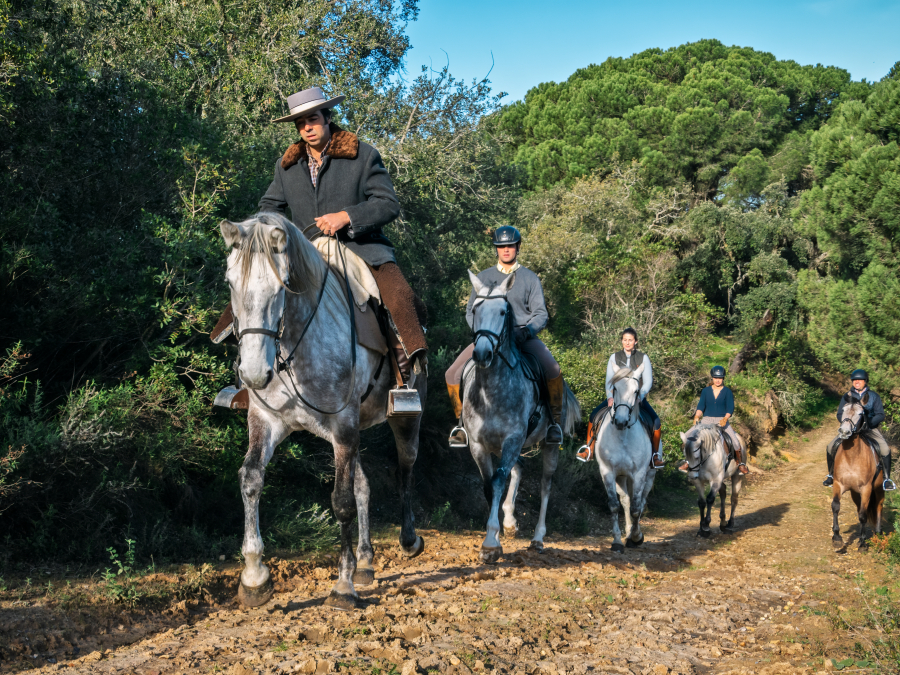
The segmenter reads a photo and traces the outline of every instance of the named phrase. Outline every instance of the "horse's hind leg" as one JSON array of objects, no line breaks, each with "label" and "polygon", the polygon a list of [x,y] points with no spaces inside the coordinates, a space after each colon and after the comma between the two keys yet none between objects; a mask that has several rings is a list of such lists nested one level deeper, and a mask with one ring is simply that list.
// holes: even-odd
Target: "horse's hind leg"
[{"label": "horse's hind leg", "polygon": [[863,549],[867,548],[868,544],[866,539],[867,535],[868,507],[869,501],[872,497],[872,489],[871,485],[867,485],[861,492],[859,497],[858,508],[858,518],[860,526],[859,543],[857,548]]},{"label": "horse's hind leg", "polygon": [[725,505],[727,494],[727,488],[724,482],[719,489],[720,511],[720,530],[725,531],[729,528],[725,517],[726,515],[726,509]]},{"label": "horse's hind leg", "polygon": [[270,460],[275,447],[286,435],[283,430],[272,429],[252,409],[248,418],[248,428],[250,440],[249,448],[239,474],[240,485],[245,513],[244,536],[242,551],[244,559],[244,568],[241,573],[238,598],[242,605],[249,607],[264,605],[273,595],[274,589],[267,566],[262,563],[264,547],[259,528],[259,502],[264,484],[265,468]]},{"label": "horse's hind leg", "polygon": [[502,506],[504,516],[503,521],[503,533],[504,537],[514,538],[518,531],[518,524],[515,518],[515,505],[518,489],[520,485],[522,476],[522,467],[520,462],[516,462],[511,470],[510,481],[509,485],[507,489],[507,494]]},{"label": "horse's hind leg", "polygon": [[369,585],[374,583],[375,577],[373,564],[374,552],[371,542],[370,532],[369,509],[370,490],[368,480],[363,470],[359,456],[357,454],[354,483],[354,490],[357,512],[359,541],[356,552],[357,560],[357,566],[352,581],[356,585]]},{"label": "horse's hind leg", "polygon": [[841,505],[841,488],[839,483],[835,481],[833,489],[832,509],[833,517],[833,534],[832,541],[833,547],[836,551],[840,551],[843,547],[844,543],[840,534],[839,516]]},{"label": "horse's hind leg", "polygon": [[543,444],[542,449],[543,468],[541,484],[541,506],[537,526],[530,545],[531,550],[543,551],[543,539],[546,533],[546,518],[552,479],[558,464],[560,446]]},{"label": "horse's hind leg", "polygon": [[732,481],[731,506],[729,519],[724,527],[730,530],[734,528],[734,517],[739,500],[739,494],[742,487],[743,480],[740,473],[736,472],[733,476]]},{"label": "horse's hind leg", "polygon": [[[399,490],[401,501],[401,521],[400,544],[403,555],[411,559],[421,554],[425,547],[424,539],[416,534],[414,516],[412,507],[413,467],[417,457],[419,442],[419,432],[421,416],[412,418],[389,417],[389,423],[394,434],[398,455],[398,464]],[[424,408],[426,394],[424,377],[419,377],[417,385],[421,402]]]}]

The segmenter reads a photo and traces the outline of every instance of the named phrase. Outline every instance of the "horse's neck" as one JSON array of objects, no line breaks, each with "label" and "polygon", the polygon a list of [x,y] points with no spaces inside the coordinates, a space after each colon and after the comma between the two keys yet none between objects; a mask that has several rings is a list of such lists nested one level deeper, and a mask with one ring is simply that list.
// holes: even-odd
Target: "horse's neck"
[{"label": "horse's neck", "polygon": [[511,344],[507,332],[502,343],[498,346],[491,364],[486,368],[475,368],[475,385],[479,387],[487,387],[496,382],[507,382],[521,372],[521,354],[517,354],[516,366],[512,368],[508,365],[511,361],[511,349],[515,349]]},{"label": "horse's neck", "polygon": [[[315,315],[302,339],[307,348],[311,345],[342,338],[349,339],[349,317],[346,300],[341,292],[342,287],[338,275],[331,269],[325,278],[327,265],[316,249],[314,260],[322,261],[307,276],[307,287],[300,293],[286,293],[284,341],[288,350],[293,349],[311,315],[315,312]],[[322,283],[328,284],[325,291],[321,292]],[[305,348],[300,346],[298,353]],[[338,284],[338,288],[333,288],[334,284]]]}]

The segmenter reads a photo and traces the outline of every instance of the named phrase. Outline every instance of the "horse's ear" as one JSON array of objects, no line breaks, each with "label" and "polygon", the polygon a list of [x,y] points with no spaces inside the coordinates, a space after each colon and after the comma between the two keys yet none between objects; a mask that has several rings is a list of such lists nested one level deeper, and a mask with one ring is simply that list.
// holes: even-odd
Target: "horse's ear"
[{"label": "horse's ear", "polygon": [[486,286],[472,271],[468,271],[471,283],[475,291],[476,295],[483,295]]},{"label": "horse's ear", "polygon": [[683,443],[686,442],[687,436],[684,432],[680,432],[680,436]]},{"label": "horse's ear", "polygon": [[637,377],[641,377],[644,369],[644,363],[642,362],[640,366],[636,369],[633,372],[634,376]]},{"label": "horse's ear", "polygon": [[515,278],[515,274],[510,274],[496,288],[495,286],[495,291],[499,291],[499,294],[503,295],[507,295],[514,282]]},{"label": "horse's ear", "polygon": [[287,242],[286,233],[281,228],[274,228],[270,233],[270,239],[271,245],[275,253],[280,253],[284,252]]},{"label": "horse's ear", "polygon": [[224,219],[220,224],[220,230],[227,246],[231,248],[239,248],[241,244],[241,231],[238,225]]}]

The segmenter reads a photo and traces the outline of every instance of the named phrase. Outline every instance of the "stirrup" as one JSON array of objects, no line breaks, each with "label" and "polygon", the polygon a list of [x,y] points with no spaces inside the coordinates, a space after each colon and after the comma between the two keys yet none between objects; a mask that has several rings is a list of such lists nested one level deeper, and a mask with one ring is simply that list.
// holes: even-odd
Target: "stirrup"
[{"label": "stirrup", "polygon": [[561,445],[563,442],[563,434],[560,426],[558,423],[549,424],[544,442],[549,445]]},{"label": "stirrup", "polygon": [[683,460],[676,468],[678,471],[687,474],[689,471],[689,463],[687,460]]},{"label": "stirrup", "polygon": [[833,481],[833,476],[829,474],[823,482],[823,486],[828,487],[829,487],[833,486],[834,480]]},{"label": "stirrup", "polygon": [[239,388],[232,386],[228,386],[217,394],[212,405],[233,409],[248,409],[249,405],[249,392],[245,389]]},{"label": "stirrup", "polygon": [[650,466],[653,469],[657,469],[662,468],[666,465],[662,457],[659,453],[655,453],[651,455]]},{"label": "stirrup", "polygon": [[886,491],[891,491],[897,489],[895,484],[890,478],[886,478],[883,482],[882,488]]},{"label": "stirrup", "polygon": [[405,384],[389,390],[387,418],[404,417],[418,417],[422,412],[422,407],[420,398],[417,390],[411,389]]},{"label": "stirrup", "polygon": [[457,426],[452,430],[447,442],[451,448],[467,448],[469,444],[467,433],[463,426]]},{"label": "stirrup", "polygon": [[[747,475],[750,473],[749,468],[746,463],[742,462],[738,465],[738,471],[743,475]],[[743,466],[743,471],[742,469]]]},{"label": "stirrup", "polygon": [[593,452],[591,447],[587,445],[582,445],[578,450],[575,456],[578,461],[585,462],[590,462],[593,457]]}]

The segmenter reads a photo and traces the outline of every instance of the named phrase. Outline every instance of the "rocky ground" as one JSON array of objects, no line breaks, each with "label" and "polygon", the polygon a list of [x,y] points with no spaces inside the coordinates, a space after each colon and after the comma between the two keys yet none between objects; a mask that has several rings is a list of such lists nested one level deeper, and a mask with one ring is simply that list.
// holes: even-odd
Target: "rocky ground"
[{"label": "rocky ground", "polygon": [[[872,553],[859,553],[855,545],[855,516],[848,507],[841,513],[846,539],[854,539],[843,556],[832,552],[830,537],[830,492],[821,487],[824,443],[831,427],[798,438],[789,451],[794,460],[766,473],[755,472],[745,487],[732,536],[715,532],[709,540],[696,537],[698,514],[679,505],[680,515],[655,514],[645,522],[646,544],[621,555],[611,552],[609,536],[576,538],[548,537],[543,555],[528,551],[528,538],[504,541],[505,555],[497,566],[477,564],[481,533],[423,530],[427,548],[422,556],[410,562],[399,558],[395,533],[386,534],[376,552],[376,585],[359,589],[366,605],[357,612],[340,612],[321,606],[334,578],[332,567],[299,561],[271,560],[278,593],[266,607],[245,611],[234,603],[237,568],[217,572],[202,603],[182,601],[161,612],[124,610],[105,615],[102,626],[88,625],[90,615],[32,603],[4,602],[0,609],[4,671],[37,668],[41,672],[152,674],[228,672],[236,675],[294,673],[471,673],[756,673],[763,675],[824,672],[852,652],[854,644],[870,644],[883,636],[866,590],[884,583],[884,572]],[[861,661],[852,665],[855,673],[880,664],[881,672],[891,672],[889,664]]]}]

